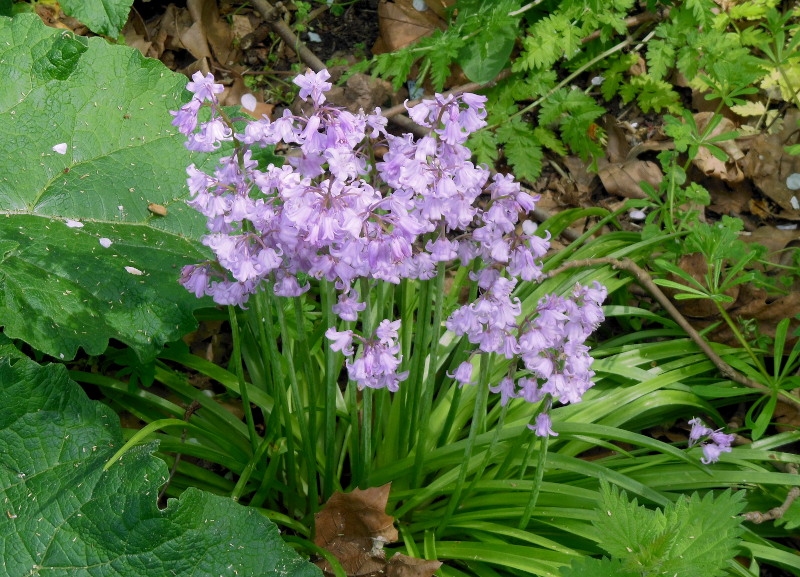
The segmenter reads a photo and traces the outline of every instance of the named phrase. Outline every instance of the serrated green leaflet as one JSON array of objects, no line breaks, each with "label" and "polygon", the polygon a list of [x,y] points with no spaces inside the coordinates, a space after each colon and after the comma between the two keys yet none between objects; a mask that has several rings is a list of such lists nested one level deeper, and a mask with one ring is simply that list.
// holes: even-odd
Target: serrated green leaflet
[{"label": "serrated green leaflet", "polygon": [[151,455],[155,444],[134,448],[104,473],[103,466],[122,441],[118,417],[102,403],[90,401],[76,384],[68,379],[64,366],[53,365],[42,367],[26,359],[12,365],[7,358],[0,360],[0,495],[4,510],[0,518],[0,574],[12,576],[133,577],[244,575],[283,575],[287,577],[319,577],[319,569],[304,561],[280,539],[277,528],[264,517],[225,498],[190,488],[161,511],[156,504],[159,487],[167,476],[167,465]]},{"label": "serrated green leaflet", "polygon": [[[183,204],[187,164],[201,164],[205,157],[188,152],[172,128],[169,110],[177,110],[185,99],[185,78],[125,47],[110,46],[101,39],[77,39],[69,33],[46,28],[35,15],[19,15],[14,20],[0,17],[0,73],[6,82],[0,96],[0,322],[6,333],[58,358],[72,359],[80,346],[92,355],[102,353],[111,337],[132,346],[142,360],[152,358],[165,342],[179,338],[194,327],[193,310],[203,303],[177,284],[181,266],[204,260],[197,239],[205,229],[202,218]],[[147,210],[151,202],[167,207],[167,216],[159,216]],[[58,154],[52,147],[65,143],[66,154]]]},{"label": "serrated green leaflet", "polygon": [[96,33],[114,37],[118,36],[127,19],[133,0],[60,0],[60,4],[65,13],[76,18]]}]

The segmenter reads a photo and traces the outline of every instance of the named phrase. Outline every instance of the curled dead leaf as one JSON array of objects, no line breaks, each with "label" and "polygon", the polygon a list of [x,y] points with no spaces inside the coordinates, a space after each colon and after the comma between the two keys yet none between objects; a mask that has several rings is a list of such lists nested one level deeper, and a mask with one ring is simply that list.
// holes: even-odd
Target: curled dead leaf
[{"label": "curled dead leaf", "polygon": [[598,174],[604,187],[609,194],[618,195],[627,198],[635,198],[642,199],[647,197],[640,185],[643,180],[657,189],[663,177],[660,167],[654,162],[635,159],[631,159],[620,163],[610,163],[598,170]]},{"label": "curled dead leaf", "polygon": [[[367,575],[382,570],[386,567],[385,553],[382,545],[396,541],[399,535],[393,524],[394,518],[384,513],[392,484],[382,486],[363,490],[356,489],[349,493],[335,492],[315,518],[315,544],[328,550],[335,556],[349,576],[358,576]],[[332,572],[332,567],[325,559],[316,563],[323,571]]]},{"label": "curled dead leaf", "polygon": [[781,212],[774,216],[791,220],[800,220],[800,211],[793,206],[792,199],[800,200],[800,194],[796,191],[792,191],[788,188],[786,180],[791,174],[800,172],[800,156],[793,156],[786,153],[784,146],[797,143],[798,137],[795,133],[800,112],[793,110],[786,114],[786,127],[780,134],[755,136],[752,141],[751,146],[742,164],[744,174],[752,180],[762,193],[773,201],[781,208]]},{"label": "curled dead leaf", "polygon": [[397,552],[389,561],[387,565],[386,572],[387,577],[431,577],[436,570],[442,565],[442,562],[413,558]]},{"label": "curled dead leaf", "polygon": [[[436,29],[444,27],[444,22],[432,9],[421,12],[415,9],[411,0],[398,0],[391,2],[384,0],[378,5],[378,18],[380,33],[380,45],[383,52],[395,52],[415,42],[421,38],[432,34]],[[378,53],[374,47],[372,53]]]},{"label": "curled dead leaf", "polygon": [[[700,147],[692,163],[705,174],[732,183],[742,182],[744,175],[738,164],[745,156],[735,140],[727,140],[714,144],[725,151],[729,158],[726,162],[717,158],[705,147]],[[711,112],[701,112],[694,115],[694,119],[700,133],[702,134],[709,122],[715,114]],[[735,126],[730,119],[725,118],[712,130],[710,136],[715,136],[735,130]]]}]

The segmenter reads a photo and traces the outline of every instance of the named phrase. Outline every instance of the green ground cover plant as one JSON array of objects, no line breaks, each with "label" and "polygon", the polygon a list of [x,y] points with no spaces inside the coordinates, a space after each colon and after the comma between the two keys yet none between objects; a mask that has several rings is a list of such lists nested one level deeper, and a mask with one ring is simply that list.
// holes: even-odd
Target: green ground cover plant
[{"label": "green ground cover plant", "polygon": [[[351,557],[322,548],[314,518],[335,493],[391,485],[385,510],[397,523],[397,539],[352,539],[358,555],[379,560],[397,553],[443,562],[437,573],[448,577],[514,575],[757,575],[765,564],[800,575],[797,553],[786,542],[798,525],[796,431],[771,427],[778,399],[795,404],[800,347],[785,319],[772,342],[742,339],[740,348],[707,342],[660,308],[630,304],[636,268],[663,256],[653,284],[722,304],[731,284],[760,281],[736,250],[734,223],[704,228],[682,209],[687,157],[664,156],[674,175],[652,197],[650,227],[641,233],[617,229],[617,213],[594,207],[557,215],[534,230],[516,221],[532,202],[505,177],[482,176],[460,146],[484,120],[488,137],[494,120],[515,115],[512,129],[551,139],[553,151],[565,151],[604,111],[592,95],[547,87],[537,129],[490,94],[485,120],[478,99],[433,100],[410,114],[434,134],[415,143],[382,133],[381,118],[348,116],[324,106],[325,75],[306,73],[295,82],[318,113],[300,120],[246,122],[240,110],[214,107],[214,80],[200,75],[190,83],[132,50],[47,29],[34,17],[0,18],[0,61],[11,89],[0,103],[0,122],[9,152],[0,166],[0,272],[2,485],[7,512],[0,517],[8,574],[163,575],[213,575],[237,566],[240,574],[319,573],[278,540],[275,522],[287,543],[307,557],[323,557],[337,576],[353,574]],[[518,15],[469,2],[461,5],[456,27],[466,39],[453,55],[474,78],[494,78],[514,50],[502,42],[504,58],[468,47],[483,31],[470,17],[489,17],[496,35],[514,19],[550,32],[550,52],[525,42],[525,65],[517,73],[547,77],[566,45],[587,51],[566,67],[577,70],[610,48],[569,38],[562,20],[586,19],[584,34],[599,27],[613,40],[630,5],[620,2],[606,18],[597,7],[562,1],[546,18],[537,1]],[[704,2],[679,3],[652,31],[650,50],[667,63],[661,75],[642,82],[617,72],[642,108],[666,73],[702,41],[688,30],[719,23]],[[197,319],[227,321],[233,340],[231,357],[221,364],[194,355],[180,338],[195,328]],[[367,260],[331,242],[316,256],[304,250],[347,234],[395,246],[393,266],[412,257],[417,268],[390,283],[380,247]],[[652,432],[700,416],[714,435],[737,418],[736,406],[744,408],[732,445],[709,462],[712,434],[675,439]],[[569,326],[574,335],[521,356],[520,346],[551,310],[560,329],[577,313],[595,315]],[[715,41],[728,42],[737,21],[750,17],[777,39],[790,22],[769,12],[772,4],[751,2],[746,16],[733,14]],[[676,111],[670,125],[690,156],[718,142]],[[700,284],[671,265],[680,244],[704,253],[710,277]],[[543,245],[584,215],[597,221],[563,250],[545,255]],[[456,190],[488,191],[489,203],[477,210],[462,197],[457,211],[446,180],[470,176]],[[753,81],[735,81],[721,71],[716,79],[721,100],[742,96]],[[303,147],[303,164],[281,164],[269,147],[279,142]],[[430,203],[408,178],[433,173],[441,204]],[[591,385],[577,377],[585,343],[592,346]],[[371,156],[370,132],[397,147],[380,159]],[[117,433],[116,414],[132,415],[146,424]],[[489,303],[489,314],[460,326],[457,319]],[[333,231],[311,226],[338,206]],[[502,342],[488,338],[507,309]],[[792,56],[773,47],[777,67],[792,65]],[[429,63],[429,77],[440,80],[448,63]],[[427,229],[406,219],[417,211],[435,224]],[[378,204],[352,207],[357,189]],[[351,156],[324,139],[331,134],[350,145]],[[88,400],[72,381],[83,384],[107,405]],[[569,367],[573,381],[548,382]],[[302,195],[324,199],[309,212]],[[347,195],[330,193],[336,183],[351,187]],[[69,364],[80,348],[94,356]],[[391,234],[414,229],[413,242]],[[197,562],[196,543],[211,552]],[[175,533],[169,549],[159,535]],[[57,124],[41,107],[63,116]],[[792,34],[771,46],[794,43]],[[237,415],[221,402],[239,405]]]}]

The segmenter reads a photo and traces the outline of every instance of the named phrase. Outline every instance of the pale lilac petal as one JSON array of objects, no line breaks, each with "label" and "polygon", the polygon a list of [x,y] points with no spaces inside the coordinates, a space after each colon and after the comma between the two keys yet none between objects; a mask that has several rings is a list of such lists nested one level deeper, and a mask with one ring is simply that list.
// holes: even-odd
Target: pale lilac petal
[{"label": "pale lilac petal", "polygon": [[242,95],[241,99],[241,103],[242,107],[251,112],[255,111],[257,103],[255,96],[249,93]]}]

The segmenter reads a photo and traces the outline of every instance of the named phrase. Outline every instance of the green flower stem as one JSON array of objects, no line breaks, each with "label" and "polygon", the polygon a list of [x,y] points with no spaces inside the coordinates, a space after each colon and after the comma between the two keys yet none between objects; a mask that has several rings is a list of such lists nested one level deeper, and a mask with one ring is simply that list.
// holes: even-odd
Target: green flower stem
[{"label": "green flower stem", "polygon": [[269,452],[269,461],[265,472],[262,478],[260,487],[250,501],[248,505],[252,507],[260,507],[268,496],[272,495],[275,491],[275,487],[277,479],[277,473],[278,467],[281,461],[281,455],[286,452],[286,439],[282,438],[277,443],[277,447],[273,447]]},{"label": "green flower stem", "polygon": [[[531,492],[529,500],[524,510],[518,526],[521,531],[526,528],[536,504],[541,488],[549,440],[549,436],[541,437],[539,453],[533,488]],[[524,467],[521,472],[524,476],[525,469]],[[532,440],[530,446],[535,445]]]},{"label": "green flower stem", "polygon": [[[462,393],[462,387],[455,386],[447,415],[439,438],[436,446],[443,446],[447,440],[458,412]],[[468,278],[469,271],[477,271],[477,266],[475,262],[471,268],[463,267],[459,269],[451,286],[446,302],[446,310],[451,310],[458,300],[463,284]],[[456,346],[451,367],[455,370],[460,364],[467,359],[470,352],[468,339],[464,335]],[[478,287],[476,282],[470,282],[467,302],[473,302],[477,299]]]},{"label": "green flower stem", "polygon": [[[403,383],[399,394],[393,397],[389,407],[389,414],[386,421],[385,434],[375,466],[382,467],[397,461],[407,455],[407,441],[409,433],[407,411],[413,383],[411,378]],[[412,342],[420,336],[415,333],[414,314],[416,298],[418,288],[425,285],[406,279],[402,279],[397,289],[399,293],[398,307],[402,321],[400,331],[400,344],[405,366],[413,360],[411,356]],[[414,374],[411,366],[410,375]]]},{"label": "green flower stem", "polygon": [[238,323],[237,310],[234,306],[229,306],[228,309],[233,342],[233,349],[231,361],[234,365],[235,372],[238,380],[244,413],[248,429],[249,438],[253,452],[256,452],[258,447],[258,436],[256,432],[249,398],[247,385],[244,380],[241,350],[241,334]]},{"label": "green flower stem", "polygon": [[361,458],[362,470],[359,485],[360,489],[367,489],[365,483],[370,472],[372,449],[373,408],[373,395],[374,391],[367,386],[362,392],[362,398],[361,403],[362,411],[362,420],[360,425],[361,443]]},{"label": "green flower stem", "polygon": [[318,502],[318,481],[319,475],[317,453],[317,398],[316,389],[320,382],[320,376],[310,354],[310,349],[305,329],[305,321],[301,297],[294,297],[295,322],[297,329],[297,337],[295,349],[298,353],[300,366],[305,380],[306,405],[298,405],[298,409],[301,413],[304,406],[308,407],[307,428],[302,428],[309,466],[309,501],[312,513],[316,513]]},{"label": "green flower stem", "polygon": [[[325,377],[323,427],[323,445],[325,462],[322,489],[322,496],[325,500],[332,495],[334,488],[334,481],[337,477],[335,472],[336,468],[336,453],[335,449],[336,429],[336,403],[338,392],[335,352],[331,350],[326,338],[323,345],[325,352]],[[323,314],[326,326],[331,327],[336,326],[336,320],[332,308],[336,298],[333,284],[323,279],[321,283],[321,297]]]},{"label": "green flower stem", "polygon": [[473,478],[463,496],[463,500],[467,500],[475,488],[477,484],[482,478],[485,471],[492,457],[500,437],[503,427],[508,408],[507,404],[501,407],[500,415],[494,427],[494,432],[490,443],[484,454],[484,458],[475,473]]},{"label": "green flower stem", "polygon": [[[364,483],[369,475],[369,466],[372,461],[371,457],[372,451],[373,407],[373,391],[368,387],[362,390],[361,401],[361,419],[359,431],[361,472],[358,477],[360,488],[365,489]],[[365,338],[369,339],[373,337],[383,299],[380,296],[380,286],[377,290],[379,294],[378,302],[373,307],[373,302],[369,279],[362,277],[360,281],[361,300],[366,304],[365,313],[363,317],[362,325]]]},{"label": "green flower stem", "polygon": [[436,535],[441,536],[442,531],[447,528],[450,519],[461,502],[461,496],[475,445],[475,440],[483,425],[488,399],[488,378],[492,362],[490,355],[484,353],[479,356],[480,368],[478,386],[468,437],[461,464],[457,481],[438,529]]},{"label": "green flower stem", "polygon": [[428,370],[421,394],[420,415],[419,422],[415,428],[417,435],[415,444],[416,452],[414,467],[412,477],[412,486],[421,486],[425,459],[428,453],[430,437],[430,416],[436,382],[438,363],[439,342],[441,331],[443,302],[444,298],[445,263],[440,261],[437,266],[436,285],[434,290],[435,300],[433,319],[430,334],[430,351],[427,362]]},{"label": "green flower stem", "polygon": [[[318,501],[316,459],[313,444],[316,440],[310,433],[310,418],[306,419],[304,407],[297,377],[297,365],[294,360],[293,348],[289,343],[293,342],[292,336],[289,332],[281,301],[274,300],[275,308],[280,330],[282,346],[282,353],[289,368],[289,383],[294,410],[299,427],[300,438],[306,463],[308,502],[309,511],[315,512]],[[302,330],[302,324],[298,329],[298,335]],[[287,433],[291,435],[291,426]]]},{"label": "green flower stem", "polygon": [[[416,326],[417,331],[414,336],[413,351],[410,360],[411,364],[409,378],[401,389],[404,393],[402,407],[398,417],[402,426],[399,440],[400,454],[407,454],[411,451],[413,435],[417,425],[417,414],[424,367],[425,353],[428,341],[429,343],[431,296],[432,281],[423,281],[419,286]],[[405,323],[414,324],[411,315],[402,318]]]},{"label": "green flower stem", "polygon": [[350,415],[350,425],[349,429],[350,441],[350,459],[352,479],[354,486],[360,486],[363,480],[363,456],[361,453],[361,434],[359,429],[360,425],[360,413],[359,409],[357,384],[353,381],[349,379],[346,389],[347,402]]},{"label": "green flower stem", "polygon": [[[285,378],[283,373],[281,356],[277,348],[277,339],[272,322],[272,313],[273,303],[278,308],[278,303],[274,303],[273,294],[268,289],[258,292],[255,296],[256,300],[263,299],[263,304],[257,310],[262,310],[265,314],[259,316],[263,321],[265,342],[262,342],[262,350],[266,350],[266,356],[272,369],[274,386],[273,395],[277,406],[281,412],[283,423],[283,429],[277,428],[279,432],[276,436],[284,436],[288,447],[285,456],[285,476],[287,485],[294,489],[300,488],[297,478],[297,469],[295,443],[291,411],[286,395]],[[298,507],[296,500],[297,494],[290,492],[287,497],[290,507]]]},{"label": "green flower stem", "polygon": [[238,501],[245,490],[247,484],[253,472],[261,461],[265,453],[270,446],[268,439],[262,439],[260,445],[249,460],[242,472],[231,494],[231,497],[234,501]]}]

